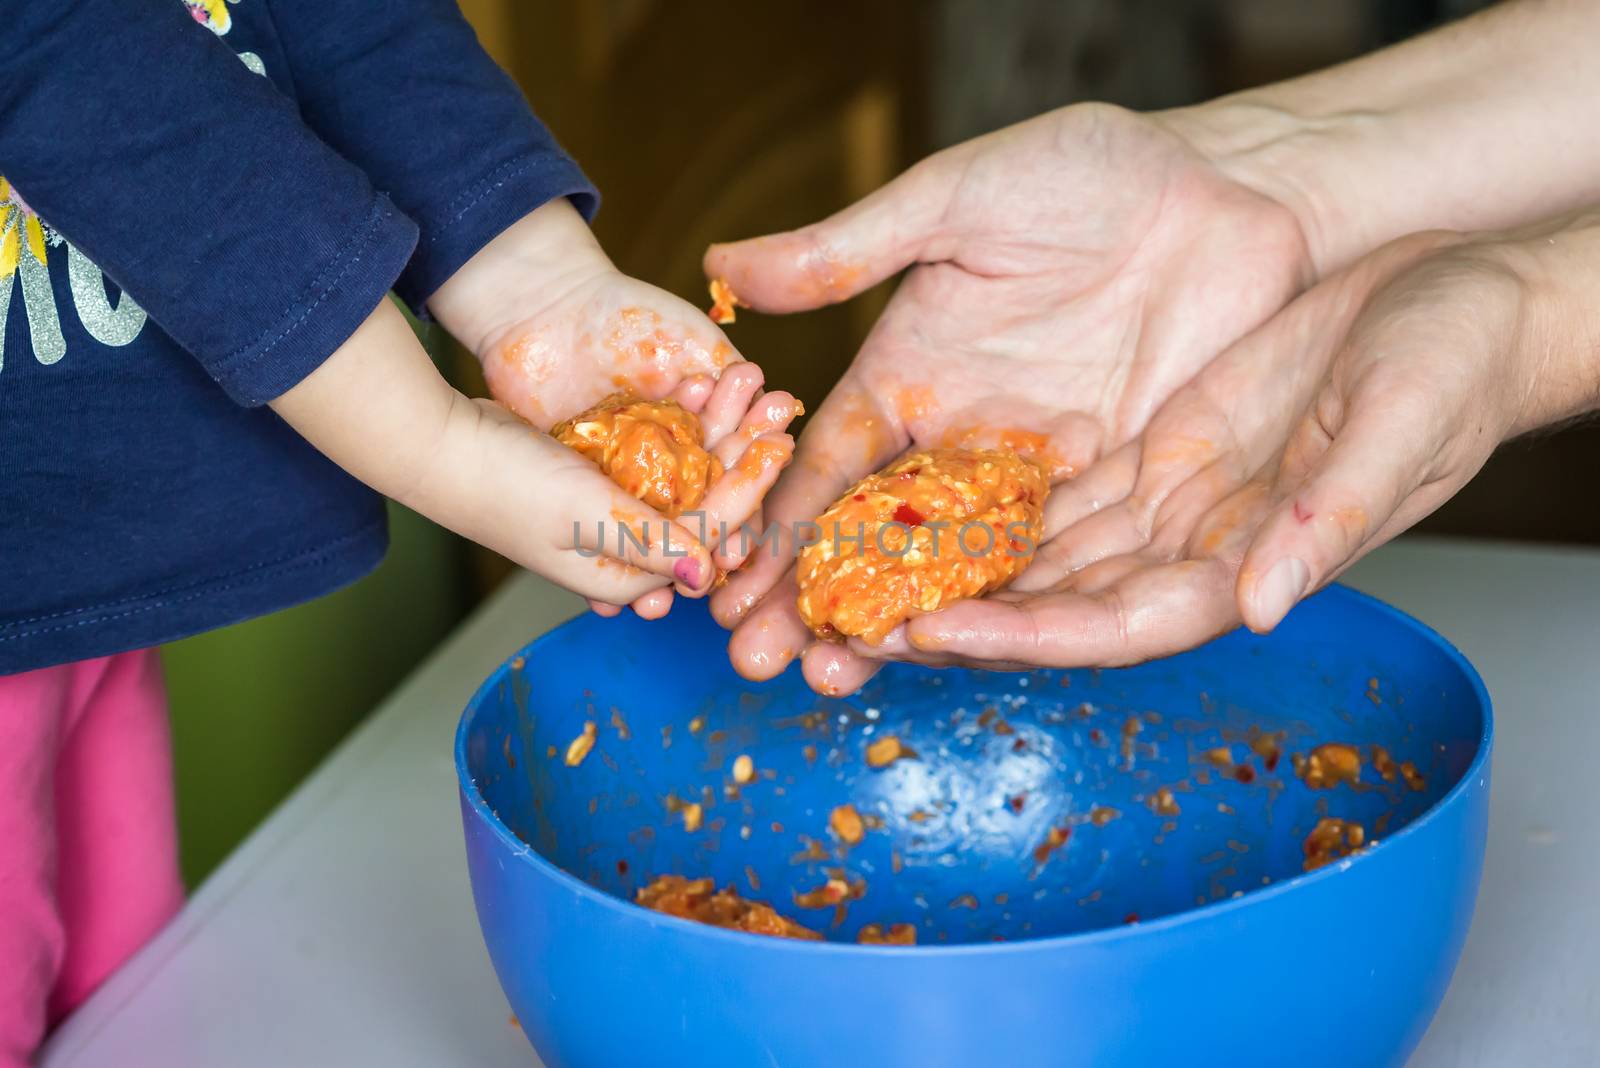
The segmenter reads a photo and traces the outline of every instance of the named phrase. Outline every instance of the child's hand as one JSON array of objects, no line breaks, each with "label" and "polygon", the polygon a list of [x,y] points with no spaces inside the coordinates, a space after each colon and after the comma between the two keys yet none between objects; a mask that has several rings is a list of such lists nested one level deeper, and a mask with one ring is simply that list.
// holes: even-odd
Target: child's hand
[{"label": "child's hand", "polygon": [[[703,536],[718,569],[731,570],[742,562],[747,540],[731,536],[724,545],[721,532],[759,521],[761,502],[794,450],[786,429],[801,407],[787,392],[763,393],[761,369],[743,360],[701,309],[616,270],[567,200],[546,204],[494,240],[467,263],[428,302],[433,314],[481,359],[492,394],[503,404],[542,432],[621,390],[649,399],[671,398],[701,417],[705,447],[719,459],[727,472],[712,486],[697,515],[683,516],[678,525]],[[591,596],[597,610],[609,614],[631,600],[639,613],[653,619],[669,609],[673,592],[656,582],[644,597]],[[591,532],[597,523],[615,526],[604,511],[576,516]]]},{"label": "child's hand", "polygon": [[[752,541],[738,534],[741,524],[759,528],[762,499],[794,452],[794,441],[784,430],[801,408],[789,393],[763,393],[761,368],[742,360],[731,364],[717,380],[706,374],[696,374],[682,381],[667,397],[700,417],[704,447],[722,464],[724,473],[713,483],[699,507],[678,517],[712,552],[716,567],[725,572],[741,565]],[[632,601],[633,610],[646,619],[656,619],[668,613],[674,591],[662,587]],[[603,616],[617,615],[622,603],[591,599],[591,607]]]},{"label": "child's hand", "polygon": [[[671,523],[619,488],[589,462],[492,402],[470,400],[444,382],[398,310],[385,301],[343,346],[307,378],[272,403],[273,409],[329,458],[366,484],[445,526],[586,597],[609,603],[626,603],[671,583],[688,595],[704,595],[716,576],[710,553],[683,524]],[[625,524],[637,539],[620,536]]]}]

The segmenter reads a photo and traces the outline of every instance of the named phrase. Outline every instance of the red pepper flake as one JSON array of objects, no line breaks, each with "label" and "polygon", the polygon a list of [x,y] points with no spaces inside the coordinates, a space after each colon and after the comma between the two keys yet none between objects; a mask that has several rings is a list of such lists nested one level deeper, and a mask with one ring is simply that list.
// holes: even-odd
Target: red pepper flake
[{"label": "red pepper flake", "polygon": [[1015,813],[1020,814],[1024,809],[1026,801],[1026,793],[1020,793],[1007,799],[1007,806]]},{"label": "red pepper flake", "polygon": [[925,521],[925,517],[918,510],[906,503],[902,502],[896,508],[892,516],[895,521],[912,527],[919,526]]},{"label": "red pepper flake", "polygon": [[616,864],[616,868],[619,876],[626,876],[628,873],[629,867],[626,860],[619,859]]},{"label": "red pepper flake", "polygon": [[1123,922],[1126,925],[1133,925],[1140,922],[1140,918],[1137,912],[1131,912],[1124,917]]},{"label": "red pepper flake", "polygon": [[1255,773],[1253,768],[1247,764],[1239,764],[1234,771],[1234,776],[1239,783],[1246,784],[1250,784],[1255,779]]},{"label": "red pepper flake", "polygon": [[857,502],[863,502],[867,499],[864,493],[858,493],[853,496],[853,500]]}]

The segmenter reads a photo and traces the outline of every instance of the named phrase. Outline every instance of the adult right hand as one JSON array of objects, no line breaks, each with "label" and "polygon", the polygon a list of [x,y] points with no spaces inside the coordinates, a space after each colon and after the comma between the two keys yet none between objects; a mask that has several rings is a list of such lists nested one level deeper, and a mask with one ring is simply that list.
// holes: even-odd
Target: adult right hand
[{"label": "adult right hand", "polygon": [[1243,623],[1258,631],[1272,630],[1296,602],[1441,505],[1473,476],[1503,440],[1600,408],[1600,361],[1592,341],[1599,330],[1591,295],[1600,283],[1600,218],[1590,214],[1506,233],[1427,232],[1399,239],[1318,285],[1212,363],[1163,407],[1140,440],[1109,456],[1050,502],[1070,528],[1050,543],[1010,590],[911,621],[897,647],[872,652],[939,664],[1088,666],[1121,665],[1183,651]]}]

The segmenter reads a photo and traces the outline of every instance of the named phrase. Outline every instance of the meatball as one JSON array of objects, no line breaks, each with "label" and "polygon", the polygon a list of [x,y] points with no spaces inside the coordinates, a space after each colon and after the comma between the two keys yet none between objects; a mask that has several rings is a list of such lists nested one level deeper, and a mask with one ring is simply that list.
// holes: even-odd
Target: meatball
[{"label": "meatball", "polygon": [[935,449],[912,453],[854,486],[817,519],[819,540],[802,548],[798,560],[799,611],[807,626],[820,637],[858,636],[876,645],[898,624],[916,615],[1003,587],[1027,566],[1042,535],[1044,503],[1049,489],[1047,473],[1035,463],[1009,450]]},{"label": "meatball", "polygon": [[698,417],[672,401],[647,401],[625,394],[615,394],[583,413],[552,428],[552,436],[599,466],[609,477],[630,494],[672,519],[699,506],[709,487],[723,472],[721,462],[704,449],[702,428]]}]

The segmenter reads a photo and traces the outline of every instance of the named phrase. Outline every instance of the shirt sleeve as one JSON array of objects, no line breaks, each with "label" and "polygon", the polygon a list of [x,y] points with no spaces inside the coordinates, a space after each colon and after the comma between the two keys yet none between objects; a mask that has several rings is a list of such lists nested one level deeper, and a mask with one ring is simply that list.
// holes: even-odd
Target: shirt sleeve
[{"label": "shirt sleeve", "polygon": [[483,50],[454,0],[271,0],[271,7],[305,120],[331,145],[362,168],[422,228],[418,248],[395,288],[417,314],[425,314],[426,299],[476,252],[513,223],[549,200],[566,195],[588,219],[598,207],[597,191],[532,112],[518,87]]},{"label": "shirt sleeve", "polygon": [[374,189],[364,174],[316,137],[284,96],[170,0],[77,0],[71,3],[12,3],[0,36],[0,170],[40,218],[91,258],[242,405],[262,405],[297,383],[343,343],[383,298],[416,247],[416,226]]}]

